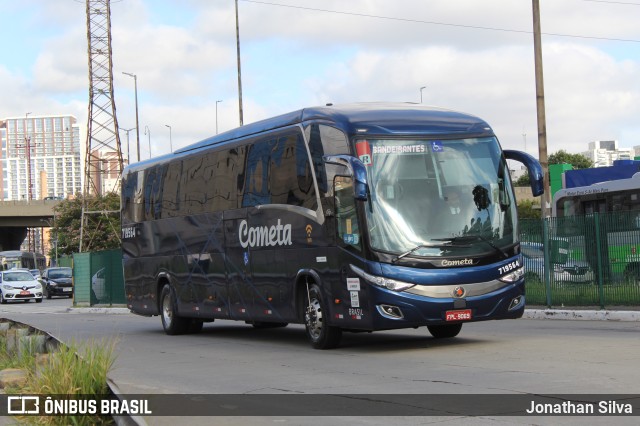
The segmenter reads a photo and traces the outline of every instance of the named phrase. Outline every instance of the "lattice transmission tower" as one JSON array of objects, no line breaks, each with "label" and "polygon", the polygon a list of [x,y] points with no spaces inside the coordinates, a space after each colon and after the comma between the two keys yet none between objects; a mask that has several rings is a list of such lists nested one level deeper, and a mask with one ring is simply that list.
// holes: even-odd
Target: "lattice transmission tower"
[{"label": "lattice transmission tower", "polygon": [[[79,252],[83,251],[83,234],[89,235],[103,226],[107,226],[109,215],[119,214],[119,211],[96,210],[91,204],[91,199],[112,192],[119,193],[123,164],[123,159],[117,121],[113,81],[113,75],[110,0],[86,0],[89,78],[89,98],[85,166],[84,196]],[[84,249],[90,250],[92,237]],[[117,230],[112,231],[119,237]]]}]

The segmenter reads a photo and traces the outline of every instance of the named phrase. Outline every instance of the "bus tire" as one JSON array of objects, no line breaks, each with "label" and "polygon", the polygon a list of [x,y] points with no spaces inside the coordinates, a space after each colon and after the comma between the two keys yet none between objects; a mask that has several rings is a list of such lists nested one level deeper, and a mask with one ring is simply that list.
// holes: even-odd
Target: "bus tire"
[{"label": "bus tire", "polygon": [[176,305],[176,298],[173,289],[169,284],[165,284],[161,292],[160,303],[160,315],[165,333],[169,335],[178,335],[188,333],[191,322],[191,319],[178,316]]},{"label": "bus tire", "polygon": [[462,326],[462,323],[456,323],[458,324],[453,324],[437,325],[427,326],[429,331],[433,337],[437,339],[446,338],[452,338],[457,336],[461,330]]},{"label": "bus tire", "polygon": [[318,349],[332,349],[339,345],[342,333],[341,328],[326,325],[328,311],[327,306],[322,294],[320,287],[314,282],[309,288],[309,296],[306,301],[304,314],[306,331],[309,340],[313,348]]}]

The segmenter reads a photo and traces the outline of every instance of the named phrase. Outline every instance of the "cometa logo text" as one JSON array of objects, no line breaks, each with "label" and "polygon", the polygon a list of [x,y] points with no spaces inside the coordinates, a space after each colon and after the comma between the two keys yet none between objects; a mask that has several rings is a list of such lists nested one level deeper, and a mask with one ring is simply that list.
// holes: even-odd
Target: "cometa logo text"
[{"label": "cometa logo text", "polygon": [[252,247],[250,248],[283,245],[292,245],[291,231],[292,232],[291,224],[282,225],[280,219],[278,219],[277,224],[270,226],[263,226],[249,227],[246,220],[241,220],[239,227],[239,239],[240,243],[243,248]]},{"label": "cometa logo text", "polygon": [[458,266],[469,265],[473,265],[473,260],[468,258],[464,258],[466,259],[456,260],[444,260],[441,262],[442,266]]}]

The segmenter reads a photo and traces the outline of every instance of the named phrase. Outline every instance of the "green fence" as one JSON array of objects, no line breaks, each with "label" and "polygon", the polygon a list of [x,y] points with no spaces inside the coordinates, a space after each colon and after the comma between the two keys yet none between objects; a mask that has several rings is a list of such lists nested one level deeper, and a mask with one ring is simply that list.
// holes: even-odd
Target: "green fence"
[{"label": "green fence", "polygon": [[637,212],[620,212],[559,218],[535,219],[521,219],[520,224],[520,235],[525,271],[527,301],[529,305],[562,306],[598,306],[602,308],[617,306],[640,306],[640,223],[636,218]]},{"label": "green fence", "polygon": [[89,253],[78,253],[73,255],[74,297],[74,305],[88,306],[101,305],[122,305],[126,303],[122,265],[122,253],[120,249]]}]

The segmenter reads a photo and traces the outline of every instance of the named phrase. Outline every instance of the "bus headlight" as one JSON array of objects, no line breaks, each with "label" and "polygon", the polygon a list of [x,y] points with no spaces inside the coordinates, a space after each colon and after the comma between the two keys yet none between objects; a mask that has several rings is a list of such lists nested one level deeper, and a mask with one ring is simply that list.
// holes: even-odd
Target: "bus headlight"
[{"label": "bus headlight", "polygon": [[522,278],[524,275],[524,269],[525,268],[521,267],[507,274],[500,278],[500,280],[504,282],[511,283],[515,282]]},{"label": "bus headlight", "polygon": [[365,280],[370,283],[379,287],[387,289],[393,291],[400,292],[415,286],[415,284],[400,281],[388,278],[376,276],[369,274],[365,272],[361,269],[353,265],[350,265],[352,270],[358,275]]}]

